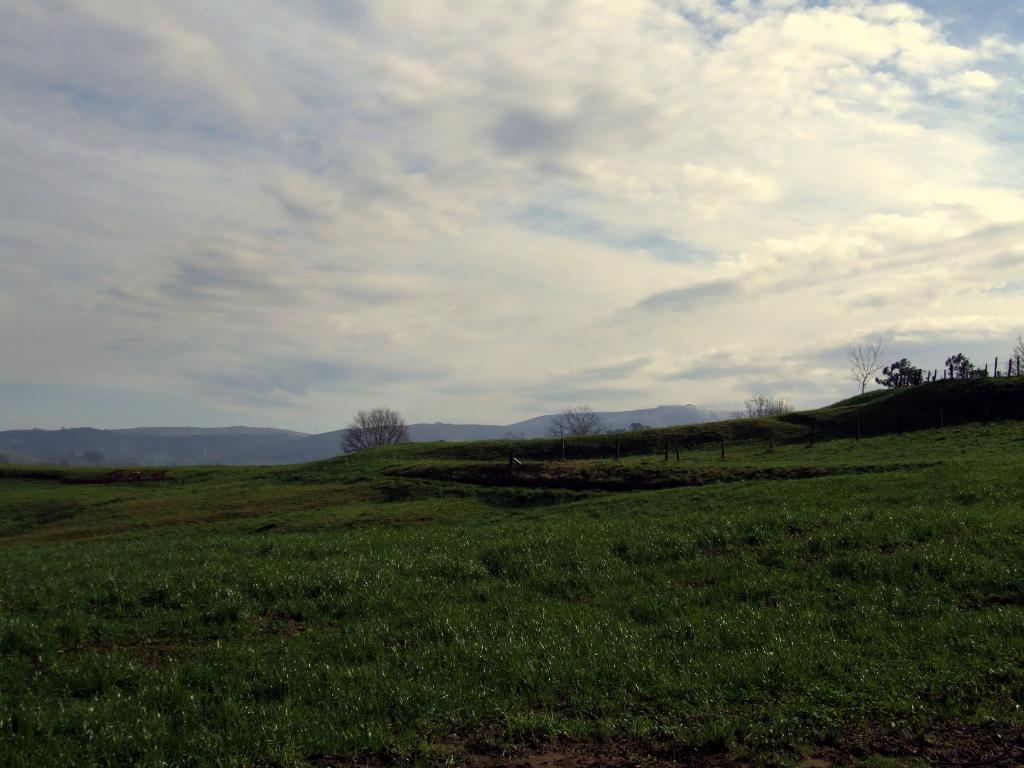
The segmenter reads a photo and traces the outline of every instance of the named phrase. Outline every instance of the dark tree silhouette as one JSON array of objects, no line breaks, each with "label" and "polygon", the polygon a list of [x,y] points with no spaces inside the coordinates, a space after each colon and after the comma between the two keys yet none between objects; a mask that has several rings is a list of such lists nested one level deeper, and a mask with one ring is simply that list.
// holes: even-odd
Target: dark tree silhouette
[{"label": "dark tree silhouette", "polygon": [[399,413],[389,408],[374,408],[369,410],[360,410],[346,429],[342,443],[343,450],[348,453],[364,449],[405,442],[409,442],[409,434],[403,419]]},{"label": "dark tree silhouette", "polygon": [[945,367],[952,379],[963,379],[984,378],[988,375],[987,368],[983,369],[976,368],[972,362],[961,352],[945,360]]},{"label": "dark tree silhouette", "polygon": [[745,410],[736,412],[732,415],[737,418],[743,418],[754,419],[772,416],[786,415],[794,410],[792,404],[785,398],[773,398],[760,395],[755,395],[745,401],[744,406]]},{"label": "dark tree silhouette", "polygon": [[1015,373],[1019,376],[1021,375],[1021,367],[1024,362],[1024,336],[1018,335],[1017,340],[1010,354],[1008,368],[1008,375]]},{"label": "dark tree silhouette", "polygon": [[923,381],[923,373],[921,369],[914,366],[908,359],[904,358],[882,368],[882,377],[875,379],[877,384],[889,389],[910,387],[920,385]]},{"label": "dark tree silhouette", "polygon": [[580,406],[567,408],[555,416],[549,431],[552,436],[560,437],[573,436],[583,436],[600,434],[603,428],[600,418],[596,412],[588,406]]}]

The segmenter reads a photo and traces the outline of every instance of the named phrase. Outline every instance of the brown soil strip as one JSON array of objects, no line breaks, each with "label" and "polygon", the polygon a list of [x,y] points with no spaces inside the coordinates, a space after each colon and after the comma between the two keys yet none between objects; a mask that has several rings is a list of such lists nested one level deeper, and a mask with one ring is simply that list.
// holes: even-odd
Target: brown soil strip
[{"label": "brown soil strip", "polygon": [[[1015,726],[950,724],[934,726],[922,735],[896,735],[875,728],[848,734],[832,745],[823,745],[808,751],[770,755],[758,755],[736,749],[719,752],[695,752],[691,750],[651,749],[641,744],[628,742],[593,744],[581,743],[555,744],[537,748],[500,751],[457,739],[440,746],[430,764],[464,766],[468,768],[664,768],[686,766],[705,768],[729,768],[762,765],[793,765],[802,768],[837,768],[860,765],[872,758],[888,758],[899,764],[937,766],[944,768],[1018,768],[1024,764],[1024,729]],[[337,755],[311,755],[307,764],[320,768],[401,765],[403,761],[384,758],[354,758]]]},{"label": "brown soil strip", "polygon": [[510,471],[506,465],[482,464],[446,464],[396,468],[387,473],[393,476],[487,486],[614,491],[655,490],[751,480],[791,480],[843,475],[881,473],[932,466],[928,464],[902,464],[877,466],[733,468],[703,468],[696,470],[653,471],[628,467],[616,468],[604,465],[553,463],[526,463]]}]

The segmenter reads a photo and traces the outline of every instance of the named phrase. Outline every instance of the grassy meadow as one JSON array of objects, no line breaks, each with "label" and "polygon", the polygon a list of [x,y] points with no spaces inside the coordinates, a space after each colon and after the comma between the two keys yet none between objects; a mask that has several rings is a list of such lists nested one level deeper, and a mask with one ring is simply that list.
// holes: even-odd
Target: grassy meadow
[{"label": "grassy meadow", "polygon": [[[944,430],[933,424],[934,395],[871,394],[811,415],[623,435],[621,460],[610,457],[610,437],[570,441],[565,462],[556,458],[557,440],[520,444],[524,465],[508,471],[508,443],[411,444],[301,466],[173,469],[164,480],[104,482],[105,470],[0,466],[0,765],[281,766],[408,764],[444,765],[637,764],[1018,764],[1024,753],[1024,424],[1012,412],[1024,399],[1020,381],[995,381],[976,391],[946,388],[962,409],[947,405]],[[857,413],[865,419],[863,440],[849,435]],[[898,410],[903,434],[882,428]],[[817,419],[817,443],[807,446],[809,418]]]}]

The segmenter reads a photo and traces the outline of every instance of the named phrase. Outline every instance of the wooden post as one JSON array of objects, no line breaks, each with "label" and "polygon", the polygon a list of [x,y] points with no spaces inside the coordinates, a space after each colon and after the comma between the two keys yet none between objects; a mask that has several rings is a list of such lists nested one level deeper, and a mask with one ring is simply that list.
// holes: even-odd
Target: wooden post
[{"label": "wooden post", "polygon": [[990,418],[990,410],[988,404],[986,404],[983,409],[983,425],[988,425]]},{"label": "wooden post", "polygon": [[812,418],[811,422],[810,441],[810,447],[814,447],[815,443],[816,433],[816,419]]},{"label": "wooden post", "polygon": [[999,358],[995,357],[993,368],[993,374],[996,378],[1000,376],[999,363]]},{"label": "wooden post", "polygon": [[769,436],[768,434],[769,441],[769,445],[768,450],[770,453],[774,451],[774,445],[773,432],[769,430]]},{"label": "wooden post", "polygon": [[856,440],[860,442],[861,436],[861,419],[857,417],[856,424]]},{"label": "wooden post", "polygon": [[664,460],[666,463],[669,459],[670,442],[667,439],[664,446]]},{"label": "wooden post", "polygon": [[513,468],[515,461],[515,451],[513,447],[509,452],[508,465],[509,471],[511,472]]},{"label": "wooden post", "polygon": [[903,418],[902,413],[898,413],[897,418],[897,431],[899,435],[903,435]]},{"label": "wooden post", "polygon": [[565,439],[564,434],[561,438],[560,447],[560,457],[563,461],[565,458]]},{"label": "wooden post", "polygon": [[721,451],[720,455],[721,459],[725,459],[725,437],[723,433],[720,438],[720,445]]},{"label": "wooden post", "polygon": [[615,447],[615,459],[617,462],[620,458],[621,452],[621,438],[616,436]]},{"label": "wooden post", "polygon": [[676,461],[679,462],[680,460],[680,450],[678,442],[674,444],[674,448]]},{"label": "wooden post", "polygon": [[944,430],[944,413],[942,408],[938,409],[939,423],[939,428]]}]

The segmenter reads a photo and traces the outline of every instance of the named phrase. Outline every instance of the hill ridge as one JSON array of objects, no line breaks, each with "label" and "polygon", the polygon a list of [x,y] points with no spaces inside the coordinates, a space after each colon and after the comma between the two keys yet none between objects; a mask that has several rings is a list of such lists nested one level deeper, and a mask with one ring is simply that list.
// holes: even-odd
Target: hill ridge
[{"label": "hill ridge", "polygon": [[[141,427],[114,429],[74,427],[55,430],[29,429],[0,431],[0,462],[33,464],[179,466],[202,464],[290,464],[325,459],[339,454],[344,428],[315,434],[271,428],[238,426],[224,427],[186,427]],[[506,425],[434,423],[416,423],[408,426],[413,442],[455,442],[495,440],[511,437],[522,439],[538,438],[548,435],[555,414],[543,415]],[[598,412],[610,429],[626,429],[632,422],[643,421],[652,427],[701,422],[717,417],[714,412],[688,405],[619,411]]]}]

